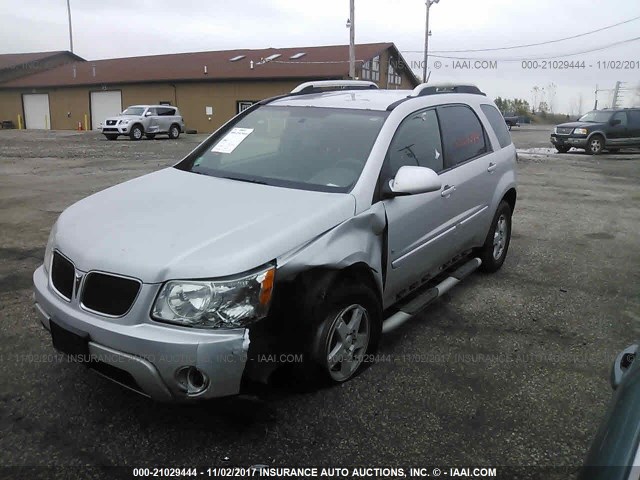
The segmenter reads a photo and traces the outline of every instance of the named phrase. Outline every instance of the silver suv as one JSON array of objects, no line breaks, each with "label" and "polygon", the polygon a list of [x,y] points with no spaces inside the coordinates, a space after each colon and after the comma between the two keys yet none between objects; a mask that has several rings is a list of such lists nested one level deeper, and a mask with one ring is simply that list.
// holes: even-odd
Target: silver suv
[{"label": "silver suv", "polygon": [[121,135],[129,136],[133,140],[140,140],[144,136],[152,140],[158,134],[166,134],[172,139],[177,139],[185,129],[184,121],[179,111],[176,107],[165,105],[137,105],[129,107],[116,117],[107,118],[101,125],[102,132],[108,140],[114,140]]},{"label": "silver suv", "polygon": [[304,83],[289,94],[261,101],[229,121],[175,166],[117,185],[78,202],[63,212],[52,229],[43,264],[34,273],[36,307],[56,349],[76,357],[104,375],[140,393],[162,401],[189,400],[233,395],[283,367],[304,380],[339,383],[350,379],[371,362],[382,334],[401,325],[476,269],[493,272],[502,267],[509,246],[512,214],[516,201],[516,152],[502,115],[477,87],[421,85],[412,91],[379,90],[369,82],[337,81]]}]

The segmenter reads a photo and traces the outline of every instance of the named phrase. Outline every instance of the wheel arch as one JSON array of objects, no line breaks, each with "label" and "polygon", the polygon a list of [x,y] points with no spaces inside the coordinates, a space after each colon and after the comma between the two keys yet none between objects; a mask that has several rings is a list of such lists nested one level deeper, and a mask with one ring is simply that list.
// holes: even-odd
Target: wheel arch
[{"label": "wheel arch", "polygon": [[512,213],[515,209],[515,208],[517,197],[517,192],[515,188],[516,187],[511,187],[503,196],[501,200],[502,201],[506,201],[510,206]]}]

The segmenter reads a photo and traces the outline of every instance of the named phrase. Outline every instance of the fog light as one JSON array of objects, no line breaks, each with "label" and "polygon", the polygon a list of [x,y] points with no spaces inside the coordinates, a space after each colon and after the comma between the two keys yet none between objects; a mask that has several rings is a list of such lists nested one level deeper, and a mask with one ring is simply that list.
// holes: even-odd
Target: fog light
[{"label": "fog light", "polygon": [[201,371],[197,368],[192,366],[186,366],[178,369],[175,375],[177,381],[180,388],[189,395],[198,395],[208,388],[209,380],[205,373]]}]

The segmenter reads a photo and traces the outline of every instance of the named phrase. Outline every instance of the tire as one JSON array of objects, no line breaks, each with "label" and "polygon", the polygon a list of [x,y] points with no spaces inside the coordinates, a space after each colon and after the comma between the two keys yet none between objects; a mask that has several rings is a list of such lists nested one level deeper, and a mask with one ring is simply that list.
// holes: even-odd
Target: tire
[{"label": "tire", "polygon": [[137,141],[142,139],[144,132],[141,126],[139,125],[134,125],[131,130],[129,135],[131,140]]},{"label": "tire", "polygon": [[106,139],[112,141],[117,139],[118,135],[114,134],[105,134]]},{"label": "tire", "polygon": [[156,134],[147,134],[145,135],[147,139],[152,140],[155,138]]},{"label": "tire", "polygon": [[588,154],[593,155],[600,155],[605,147],[605,140],[603,136],[599,134],[595,134],[588,141],[587,145],[585,149]]},{"label": "tire", "polygon": [[170,139],[175,139],[179,138],[180,132],[180,128],[177,124],[173,124],[169,129],[168,135]]},{"label": "tire", "polygon": [[379,300],[367,284],[352,282],[343,282],[333,287],[319,307],[311,324],[310,336],[304,354],[305,363],[304,367],[305,379],[310,385],[336,384],[345,382],[357,375],[369,364],[366,358],[377,350],[382,328],[382,311]]},{"label": "tire", "polygon": [[482,261],[480,270],[486,273],[491,273],[495,272],[501,268],[506,258],[510,242],[512,222],[512,214],[510,205],[504,199],[499,205],[494,217],[483,247],[479,250],[478,255]]},{"label": "tire", "polygon": [[557,146],[555,147],[558,152],[559,153],[563,154],[568,152],[571,148],[572,147],[562,146]]}]

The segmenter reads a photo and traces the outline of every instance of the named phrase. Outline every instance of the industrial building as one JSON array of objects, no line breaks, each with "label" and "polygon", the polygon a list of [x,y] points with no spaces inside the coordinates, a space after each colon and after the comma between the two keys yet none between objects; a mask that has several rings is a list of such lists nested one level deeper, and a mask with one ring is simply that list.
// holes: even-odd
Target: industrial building
[{"label": "industrial building", "polygon": [[[48,54],[28,54],[40,57],[39,69],[17,68],[15,60],[28,63],[28,57],[2,60],[9,55],[0,55],[0,67],[5,64],[12,73],[18,70],[26,74],[3,77],[0,69],[0,121],[11,121],[17,126],[29,129],[75,129],[79,127],[96,130],[107,116],[115,115],[131,104],[169,104],[179,107],[188,129],[210,133],[237,113],[258,100],[287,92],[303,81],[349,78],[348,45],[314,47],[272,48],[257,50],[233,50],[172,54],[87,61],[68,52],[52,52]],[[376,82],[380,88],[412,88],[419,83],[393,43],[356,44],[356,77]]]}]

